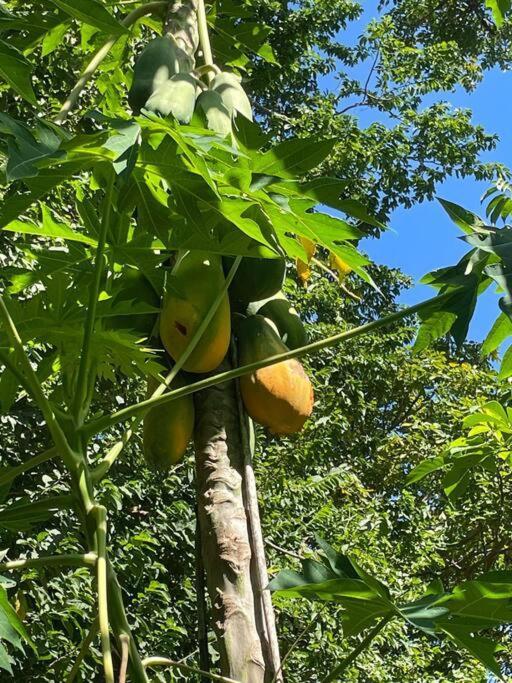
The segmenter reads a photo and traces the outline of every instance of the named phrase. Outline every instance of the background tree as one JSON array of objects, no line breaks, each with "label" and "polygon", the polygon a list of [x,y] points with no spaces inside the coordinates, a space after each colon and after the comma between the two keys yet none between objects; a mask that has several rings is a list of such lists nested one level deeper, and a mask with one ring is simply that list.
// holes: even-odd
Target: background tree
[{"label": "background tree", "polygon": [[[425,549],[437,548],[438,534],[432,540],[432,529],[422,517],[432,515],[438,502],[428,504],[428,513],[423,513],[424,500],[415,501],[411,493],[398,493],[398,485],[382,481],[382,471],[389,472],[389,461],[383,454],[401,452],[402,469],[397,462],[396,480],[414,462],[417,443],[424,452],[453,435],[447,415],[463,399],[471,403],[481,389],[467,387],[468,367],[459,368],[457,358],[446,359],[442,351],[433,354],[428,364],[423,360],[411,368],[411,374],[397,381],[396,371],[409,356],[402,346],[412,338],[411,328],[405,328],[391,336],[390,347],[396,355],[396,366],[388,366],[388,358],[382,358],[382,338],[362,344],[354,353],[354,361],[328,371],[324,358],[318,360],[319,387],[325,390],[327,376],[332,382],[326,409],[322,408],[323,429],[331,428],[333,408],[340,396],[344,399],[339,423],[332,425],[333,434],[328,442],[336,445],[336,451],[318,448],[322,457],[300,438],[293,450],[278,444],[268,450],[268,470],[262,461],[259,480],[276,484],[277,490],[262,491],[267,528],[273,530],[288,495],[291,503],[298,500],[304,505],[304,521],[313,520],[301,534],[293,534],[297,528],[282,530],[288,534],[287,548],[307,553],[300,543],[319,527],[322,516],[326,518],[320,530],[333,542],[349,543],[359,551],[367,564],[389,578],[383,557],[379,566],[362,533],[354,534],[351,513],[346,500],[340,501],[339,474],[330,472],[346,459],[353,465],[351,454],[357,453],[357,470],[347,474],[360,492],[352,507],[359,532],[365,525],[375,524],[375,548],[392,535],[379,518],[387,519],[386,526],[395,524],[395,534],[412,555],[418,551],[415,525],[410,526],[407,543],[403,517],[413,517],[425,535]],[[319,2],[313,6],[299,6],[297,10],[276,18],[276,7],[258,3],[269,24],[280,28],[268,37],[281,64],[277,67],[257,63],[253,72],[249,66],[249,81],[270,129],[278,136],[286,136],[293,130],[303,134],[320,130],[340,139],[340,153],[331,158],[327,170],[342,179],[360,180],[361,197],[380,209],[382,217],[395,205],[429,196],[436,182],[447,173],[459,170],[463,173],[476,168],[478,173],[489,173],[493,170],[480,168],[475,164],[479,151],[492,145],[492,140],[470,124],[467,115],[452,115],[443,107],[434,109],[422,119],[418,113],[420,101],[412,96],[412,89],[391,86],[395,100],[404,93],[400,106],[412,117],[389,131],[379,124],[370,131],[358,131],[356,119],[335,113],[340,102],[330,104],[333,95],[323,96],[311,77],[320,58],[310,54],[309,46],[314,45],[337,60],[344,58],[349,67],[354,58],[348,49],[335,45],[333,36],[358,10],[357,5],[347,5],[340,19],[338,9],[324,9]],[[189,635],[194,623],[194,608],[192,604],[192,491],[184,487],[180,471],[170,476],[163,485],[147,474],[145,480],[133,476],[133,464],[138,456],[136,448],[112,473],[105,490],[105,502],[117,501],[120,517],[113,520],[116,537],[123,539],[117,560],[125,577],[139,573],[139,582],[128,597],[135,624],[148,653],[155,647],[177,657],[190,654]],[[63,579],[49,574],[48,592],[35,585],[30,571],[26,580],[32,591],[28,596],[29,618],[38,620],[38,645],[46,647],[51,667],[41,675],[40,663],[24,659],[18,662],[24,673],[32,671],[33,680],[56,680],[70,665],[70,642],[79,642],[79,633],[83,627],[82,616],[89,608],[93,599],[77,587],[80,571],[71,571]],[[383,271],[374,275],[386,295],[379,299],[364,289],[364,305],[346,305],[334,283],[325,292],[314,282],[311,291],[295,293],[301,309],[316,311],[320,321],[332,322],[334,313],[340,323],[363,321],[393,309],[393,296],[399,293],[400,277]],[[56,101],[63,101],[72,84],[69,74],[77,71],[76,54],[69,49],[78,39],[67,16],[58,26],[43,51],[55,48],[41,61],[37,77]],[[104,96],[99,108],[111,115],[125,110],[124,98],[128,78],[115,61],[124,46],[122,40],[103,67],[97,84]],[[406,36],[405,20],[400,24],[400,12],[391,13],[375,30],[386,34],[378,48],[389,56],[375,69],[384,84],[397,80],[396,65],[401,63],[405,49],[403,44],[394,44],[394,20]],[[59,518],[58,535],[45,524],[38,537],[27,536],[25,544],[46,543],[50,553],[76,549],[76,529],[72,524],[66,534],[66,520]],[[15,451],[25,438],[32,448],[37,432],[34,415],[26,411],[24,398],[16,404],[20,411],[15,433],[17,441],[10,463],[16,464]],[[395,666],[405,676],[417,681],[418,671],[424,672],[428,654],[424,651]],[[425,46],[411,61],[410,68],[418,82],[433,65]],[[485,41],[480,38],[462,54],[474,53],[485,66],[483,54],[491,44],[502,45],[495,32],[490,32]],[[455,661],[447,664],[448,671],[433,670],[432,680],[452,680],[453,668],[462,679],[470,674],[454,655]],[[324,659],[322,652],[316,660],[305,660],[303,651],[297,658],[297,681]],[[53,614],[46,612],[49,596],[62,596],[61,603],[67,607],[58,613],[59,628],[52,627]],[[29,264],[33,257],[31,251],[1,234],[7,248],[16,250],[16,257]],[[335,626],[334,615],[329,614],[321,620],[322,642],[334,640]],[[435,368],[443,379],[453,374],[453,395],[439,383],[432,386],[430,367]],[[61,474],[47,464],[46,490],[59,491]],[[287,606],[283,615],[284,629],[290,621],[289,642],[298,631],[292,620],[301,616],[300,607],[295,615]],[[119,403],[129,400],[138,389],[128,383],[119,387]],[[82,28],[82,42],[86,51],[94,49],[98,37]],[[485,368],[474,367],[475,383],[485,378],[491,390],[494,380]],[[418,402],[410,409],[423,408],[419,419],[408,415],[411,389],[418,394]],[[376,506],[373,523],[361,519],[361,503]],[[296,37],[305,36],[300,52],[286,58],[281,47],[297,46]],[[27,110],[22,104],[8,99],[9,112],[24,116]],[[28,476],[16,486],[36,493],[36,480]],[[290,90],[288,109],[277,99],[284,82]],[[307,477],[319,477],[319,498],[310,497],[311,480]],[[346,95],[364,95],[364,84],[352,84]],[[30,17],[31,5],[11,3],[13,9]],[[439,26],[428,27],[438,38],[430,39],[436,46],[442,36],[435,33],[445,29],[446,23],[440,22]],[[454,86],[453,68],[446,67],[444,87]],[[289,491],[293,481],[289,471],[302,478],[292,496]],[[377,372],[369,381],[368,372],[373,366],[387,371],[384,379]],[[153,627],[156,619],[163,624],[162,611],[169,615],[160,633]],[[12,415],[5,419],[6,439],[11,439]],[[427,158],[435,158],[441,169],[434,172],[428,168]],[[366,58],[363,47],[376,39],[363,38],[359,50],[361,59]],[[284,472],[281,487],[277,489],[276,465]],[[340,515],[342,523],[349,519],[345,536],[339,537]],[[404,420],[413,420],[404,437],[400,429]],[[339,453],[339,436],[347,447],[342,459]],[[333,661],[341,656],[342,650],[332,645]],[[438,89],[433,79],[425,78],[426,88]],[[382,675],[388,675],[391,656],[387,656]],[[389,397],[400,391],[396,405],[389,405]],[[417,567],[427,568],[426,553],[423,560],[416,559]],[[371,502],[367,490],[374,487],[378,493]],[[70,636],[70,641],[61,636],[62,623]],[[329,496],[326,511],[318,504],[320,498],[324,501]],[[462,510],[460,525],[465,526],[468,518]],[[383,656],[389,653],[389,643],[383,643]],[[463,358],[476,359],[469,348]],[[401,8],[411,21],[406,2]],[[428,398],[440,396],[440,406]],[[154,20],[147,20],[148,28],[155,28]],[[419,31],[424,17],[415,20]],[[26,609],[20,596],[20,614]],[[92,670],[86,668],[83,675],[85,680]],[[385,95],[389,93],[382,84],[378,86]],[[350,391],[346,389],[347,376],[351,381]],[[62,207],[62,195],[54,200]],[[162,545],[169,557],[162,558]],[[377,52],[374,43],[368,54]],[[34,36],[34,50],[40,49]],[[28,40],[22,31],[19,40]],[[352,421],[347,413],[358,415]],[[330,360],[340,359],[334,352]],[[278,116],[270,115],[269,110],[278,112]],[[56,84],[59,92],[50,91]],[[52,20],[58,15],[51,10]],[[441,430],[437,426],[442,415]],[[418,576],[411,568],[410,576]],[[189,481],[193,476],[187,468]],[[466,157],[460,157],[461,147]],[[403,576],[403,586],[409,585]]]}]

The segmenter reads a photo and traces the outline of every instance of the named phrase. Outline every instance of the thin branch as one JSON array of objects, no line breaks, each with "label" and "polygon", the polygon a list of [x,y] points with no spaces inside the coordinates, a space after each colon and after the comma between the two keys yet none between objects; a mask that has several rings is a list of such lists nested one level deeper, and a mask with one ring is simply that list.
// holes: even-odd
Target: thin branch
[{"label": "thin branch", "polygon": [[8,354],[7,354],[0,350],[0,363],[4,365],[18,380],[19,384],[23,387],[29,396],[33,395],[32,394],[30,385],[26,378],[20,370],[16,366],[15,360],[9,356],[14,355],[14,349],[10,349]]},{"label": "thin branch", "polygon": [[83,641],[76,661],[66,679],[64,683],[73,683],[80,669],[81,664],[89,652],[92,643],[98,632],[99,624],[99,620],[97,616],[91,625],[90,629],[86,637]]},{"label": "thin branch", "polygon": [[209,678],[210,680],[217,681],[220,683],[240,683],[239,681],[209,672],[206,672],[201,670],[167,658],[157,657],[151,657],[143,660],[143,666],[146,668],[161,666],[175,668],[182,670],[186,672],[204,676]]},{"label": "thin branch", "polygon": [[61,566],[66,567],[73,566],[77,567],[84,566],[89,566],[94,567],[97,560],[97,554],[90,552],[86,554],[66,554],[54,556],[43,556],[35,558],[26,558],[0,563],[0,572],[33,568],[44,569],[48,567]]},{"label": "thin branch", "polygon": [[[242,257],[238,256],[235,260],[225,280],[223,287],[218,293],[210,308],[189,343],[187,347],[165,379],[151,395],[151,399],[156,399],[163,395],[169,387],[202,338],[213,318],[226,294],[239,267]],[[136,418],[130,426],[125,432],[121,440],[116,443],[109,451],[105,457],[92,472],[92,477],[93,481],[100,481],[108,472],[114,463],[121,454],[124,448],[136,432],[144,417],[142,416]]]},{"label": "thin branch", "polygon": [[444,294],[438,295],[429,299],[372,322],[351,329],[298,348],[228,371],[209,377],[168,393],[156,399],[151,398],[129,406],[117,412],[90,422],[84,425],[81,430],[85,437],[89,437],[99,433],[119,423],[139,415],[143,415],[153,408],[165,404],[207,388],[232,380],[284,361],[305,356],[313,352],[318,351],[386,327],[412,315],[433,306],[437,306],[458,292],[465,291],[462,286]]},{"label": "thin branch", "polygon": [[304,559],[301,555],[293,551],[288,550],[279,546],[267,539],[266,538],[265,544],[269,546],[275,550],[283,554],[294,558],[300,561]]},{"label": "thin branch", "polygon": [[75,417],[80,423],[87,408],[87,397],[89,393],[89,382],[94,381],[90,377],[91,362],[90,349],[96,318],[96,313],[102,274],[104,269],[104,253],[107,237],[109,232],[112,213],[112,201],[114,185],[114,175],[109,178],[104,200],[104,206],[100,234],[96,251],[94,279],[90,293],[86,318],[76,387],[75,391],[74,412]]},{"label": "thin branch", "polygon": [[59,456],[57,449],[54,447],[47,450],[25,462],[17,466],[10,468],[4,473],[0,475],[0,488],[12,481],[25,472],[30,470],[45,462],[57,457]]},{"label": "thin branch", "polygon": [[97,574],[98,607],[99,627],[101,638],[105,679],[105,683],[115,683],[111,649],[109,623],[108,596],[107,557],[106,542],[107,528],[106,507],[99,505],[95,507],[96,519],[96,529],[97,551],[98,557],[96,566]]},{"label": "thin branch", "polygon": [[387,624],[394,616],[394,614],[389,614],[377,623],[377,624],[352,652],[326,677],[322,681],[321,683],[332,683],[332,682],[340,679],[340,674],[344,673],[347,669],[355,660],[371,643]]},{"label": "thin branch", "polygon": [[[71,111],[75,106],[82,91],[95,72],[107,56],[114,45],[123,36],[113,36],[101,47],[88,64],[68,97],[62,106],[54,121],[58,124],[63,124]],[[153,14],[165,9],[169,5],[169,0],[150,2],[133,10],[120,22],[124,27],[128,28],[134,24],[137,20],[149,14]]]}]

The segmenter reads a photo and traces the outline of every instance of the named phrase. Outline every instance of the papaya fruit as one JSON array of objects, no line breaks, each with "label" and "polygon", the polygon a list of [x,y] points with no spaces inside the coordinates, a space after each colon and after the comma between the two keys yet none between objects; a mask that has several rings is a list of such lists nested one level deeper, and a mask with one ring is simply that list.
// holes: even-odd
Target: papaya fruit
[{"label": "papaya fruit", "polygon": [[232,132],[232,121],[230,113],[223,103],[221,97],[217,91],[208,90],[201,93],[197,99],[196,110],[199,114],[205,126],[219,135],[224,138]]},{"label": "papaya fruit", "polygon": [[[177,361],[185,351],[225,283],[221,260],[219,256],[199,251],[185,251],[180,254],[173,268],[166,297],[160,317],[160,336],[163,344],[170,356]],[[229,298],[226,292],[213,318],[196,347],[183,366],[184,370],[195,373],[207,373],[217,368],[226,355],[230,342],[231,326]]]},{"label": "papaya fruit", "polygon": [[211,84],[212,91],[219,94],[223,104],[229,113],[230,117],[233,119],[238,111],[250,120],[253,120],[252,108],[249,100],[242,86],[241,79],[236,74],[229,72],[221,72],[215,76]]},{"label": "papaya fruit", "polygon": [[190,121],[194,112],[196,97],[197,84],[195,78],[189,74],[176,74],[159,86],[151,95],[145,104],[145,108],[153,112],[165,117],[171,114],[182,123],[188,124]]},{"label": "papaya fruit", "polygon": [[139,113],[155,90],[179,71],[178,49],[173,41],[167,37],[159,37],[149,42],[137,58],[134,67],[133,83],[128,95],[129,104],[135,114]]},{"label": "papaya fruit", "polygon": [[[241,262],[229,289],[231,299],[235,303],[249,304],[251,302],[266,299],[274,295],[282,288],[286,273],[286,261],[281,258],[272,259],[244,257]],[[235,260],[231,257],[223,257],[225,272],[229,271]]]},{"label": "papaya fruit", "polygon": [[[158,471],[165,472],[182,459],[193,434],[195,415],[193,396],[189,395],[152,409],[144,416],[143,431],[143,452],[145,460],[150,467]],[[153,378],[149,378],[148,383],[148,398],[156,389],[159,383]],[[170,386],[172,390],[186,385],[183,379],[179,374]]]},{"label": "papaya fruit", "polygon": [[[240,390],[244,405],[251,418],[256,422],[267,427],[275,434],[291,434],[300,431],[312,412],[314,400],[314,393],[311,383],[300,362],[296,358],[272,365],[240,378]],[[257,315],[246,318],[241,324],[238,331],[239,353],[239,362],[241,366],[256,362],[287,351],[286,346],[263,316]]]},{"label": "papaya fruit", "polygon": [[272,321],[276,327],[282,340],[289,349],[295,349],[307,344],[308,340],[306,330],[297,311],[283,295],[273,298],[267,302],[258,310],[258,314]]},{"label": "papaya fruit", "polygon": [[[120,287],[114,291],[113,306],[131,301],[135,304],[146,304],[158,310],[160,306],[160,299],[151,284],[141,272],[134,268],[125,267],[120,277],[116,282]],[[118,315],[105,319],[107,329],[131,329],[146,336],[150,336],[156,324],[158,313],[149,313]]]}]

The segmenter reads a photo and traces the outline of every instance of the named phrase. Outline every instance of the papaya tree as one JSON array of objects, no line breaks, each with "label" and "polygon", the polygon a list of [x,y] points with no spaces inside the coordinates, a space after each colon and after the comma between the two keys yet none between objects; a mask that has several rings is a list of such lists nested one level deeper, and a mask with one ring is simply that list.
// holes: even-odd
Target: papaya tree
[{"label": "papaya tree", "polygon": [[[64,511],[76,518],[83,544],[83,553],[11,560],[1,567],[6,571],[29,567],[76,566],[91,572],[98,600],[90,632],[68,677],[72,681],[96,631],[100,634],[104,680],[147,681],[153,667],[172,667],[217,680],[262,681],[282,678],[257,505],[249,415],[278,434],[299,431],[313,408],[312,386],[298,358],[390,326],[417,312],[423,318],[416,345],[419,351],[449,332],[462,344],[479,294],[495,280],[505,291],[502,308],[509,313],[507,231],[488,227],[453,204],[445,207],[466,233],[471,252],[457,266],[434,273],[427,279],[440,293],[426,302],[308,343],[300,334],[299,318],[288,309],[293,325],[267,300],[280,292],[287,260],[304,273],[312,266],[352,273],[373,286],[366,259],[356,248],[363,233],[356,220],[380,230],[383,225],[356,200],[339,204],[345,183],[328,177],[300,180],[328,158],[335,140],[315,137],[287,138],[276,145],[253,119],[251,103],[242,85],[244,12],[225,2],[206,6],[202,0],[144,3],[124,16],[93,0],[78,4],[58,1],[38,17],[7,14],[5,22],[18,41],[5,45],[2,76],[15,94],[34,107],[44,95],[30,79],[34,46],[50,49],[72,22],[78,22],[84,41],[96,33],[106,38],[59,109],[29,123],[1,114],[6,188],[0,218],[2,228],[27,242],[25,264],[6,269],[0,306],[2,375],[14,394],[24,392],[38,408],[46,426],[49,448],[2,474],[7,502],[2,512],[2,525],[14,530]],[[179,460],[193,431],[196,452],[198,531],[220,661],[220,675],[159,656],[142,657],[128,618],[110,546],[104,479],[144,421],[144,455],[151,464],[165,471]],[[366,615],[351,632],[357,634],[380,614],[379,630],[398,614],[426,631],[446,634],[478,654],[479,642],[457,622],[472,593],[464,589],[403,605],[393,602],[386,588],[324,543],[324,570],[316,566],[316,576],[348,582],[363,593],[350,601],[345,594],[311,587],[310,575],[277,578],[274,589],[341,602],[352,620],[363,601]],[[35,499],[22,495],[9,500],[9,489],[18,475],[51,460],[65,473],[61,491]],[[148,398],[96,414],[91,409],[95,394],[122,374],[148,384]],[[94,109],[78,114],[81,92],[104,63],[98,90],[112,104],[110,113]],[[15,647],[30,639],[6,601],[2,607],[11,627],[5,638]],[[250,51],[263,60],[274,61],[264,27],[249,39]],[[119,67],[126,55],[134,55],[133,78],[129,88]],[[140,21],[145,27],[134,51],[131,30]],[[341,209],[345,219],[317,210],[320,205]],[[502,575],[503,588],[496,600],[508,600],[510,585]],[[104,449],[116,427],[123,426],[119,440]],[[38,238],[40,249],[30,252],[31,239]],[[346,662],[325,679],[334,680]],[[218,38],[217,51],[209,37]]]}]

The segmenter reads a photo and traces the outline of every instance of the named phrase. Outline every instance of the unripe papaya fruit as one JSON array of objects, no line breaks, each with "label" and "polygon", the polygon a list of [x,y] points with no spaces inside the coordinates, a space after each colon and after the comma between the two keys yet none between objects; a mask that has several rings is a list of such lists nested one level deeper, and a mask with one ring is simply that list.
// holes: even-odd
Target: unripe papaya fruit
[{"label": "unripe papaya fruit", "polygon": [[[160,299],[151,284],[139,270],[129,267],[125,267],[119,279],[115,281],[119,288],[114,294],[113,305],[133,301],[135,306],[138,303],[147,304],[157,310],[160,306]],[[158,312],[129,315],[119,315],[106,318],[105,324],[108,329],[130,329],[146,336],[150,336],[156,324]]]},{"label": "unripe papaya fruit", "polygon": [[[286,261],[281,258],[270,259],[245,257],[241,262],[230,287],[230,296],[233,302],[246,305],[253,301],[257,301],[271,297],[282,288],[286,273]],[[224,266],[226,273],[232,266],[234,261],[233,257],[223,257]]]},{"label": "unripe papaya fruit", "polygon": [[155,90],[179,71],[178,52],[175,44],[169,37],[158,37],[148,43],[135,62],[133,82],[128,97],[129,104],[134,113],[138,114]]},{"label": "unripe papaya fruit", "polygon": [[267,302],[258,310],[258,314],[272,321],[276,327],[282,340],[289,349],[295,349],[307,344],[308,340],[306,330],[297,311],[290,303],[283,294],[281,294]]},{"label": "unripe papaya fruit", "polygon": [[[153,469],[160,471],[167,471],[182,459],[193,434],[195,416],[193,396],[189,395],[152,409],[144,416],[143,433],[143,451],[146,462]],[[153,377],[148,380],[148,398],[157,389],[158,383]],[[171,384],[171,390],[176,389],[186,384],[179,374]]]},{"label": "unripe papaya fruit", "polygon": [[[180,254],[173,269],[166,298],[160,318],[160,333],[161,339],[169,355],[177,361],[185,351],[225,283],[221,260],[219,256],[199,251],[185,251]],[[231,329],[229,297],[226,292],[213,318],[196,347],[182,368],[188,372],[206,373],[215,369],[224,359],[230,343]]]},{"label": "unripe papaya fruit", "polygon": [[211,89],[220,95],[223,103],[232,118],[233,118],[238,111],[251,121],[253,119],[252,108],[249,100],[241,84],[241,80],[236,74],[229,72],[221,72],[215,76],[211,85]]},{"label": "unripe papaya fruit", "polygon": [[206,127],[224,138],[232,132],[232,121],[230,113],[223,103],[221,97],[217,91],[208,90],[201,93],[197,99],[197,105],[196,109],[203,120]]},{"label": "unripe papaya fruit", "polygon": [[151,95],[145,104],[145,108],[164,117],[172,113],[175,118],[182,123],[189,123],[192,117],[195,105],[197,84],[195,78],[189,74],[176,74],[159,86]]},{"label": "unripe papaya fruit", "polygon": [[[294,358],[259,370],[253,373],[240,377],[240,388],[243,401],[248,414],[258,423],[267,427],[275,434],[290,434],[300,431],[313,409],[314,395],[311,383],[299,361]],[[242,322],[238,330],[239,350],[239,362],[241,366],[256,362],[287,351],[286,346],[263,316],[255,315],[247,318]]]}]

